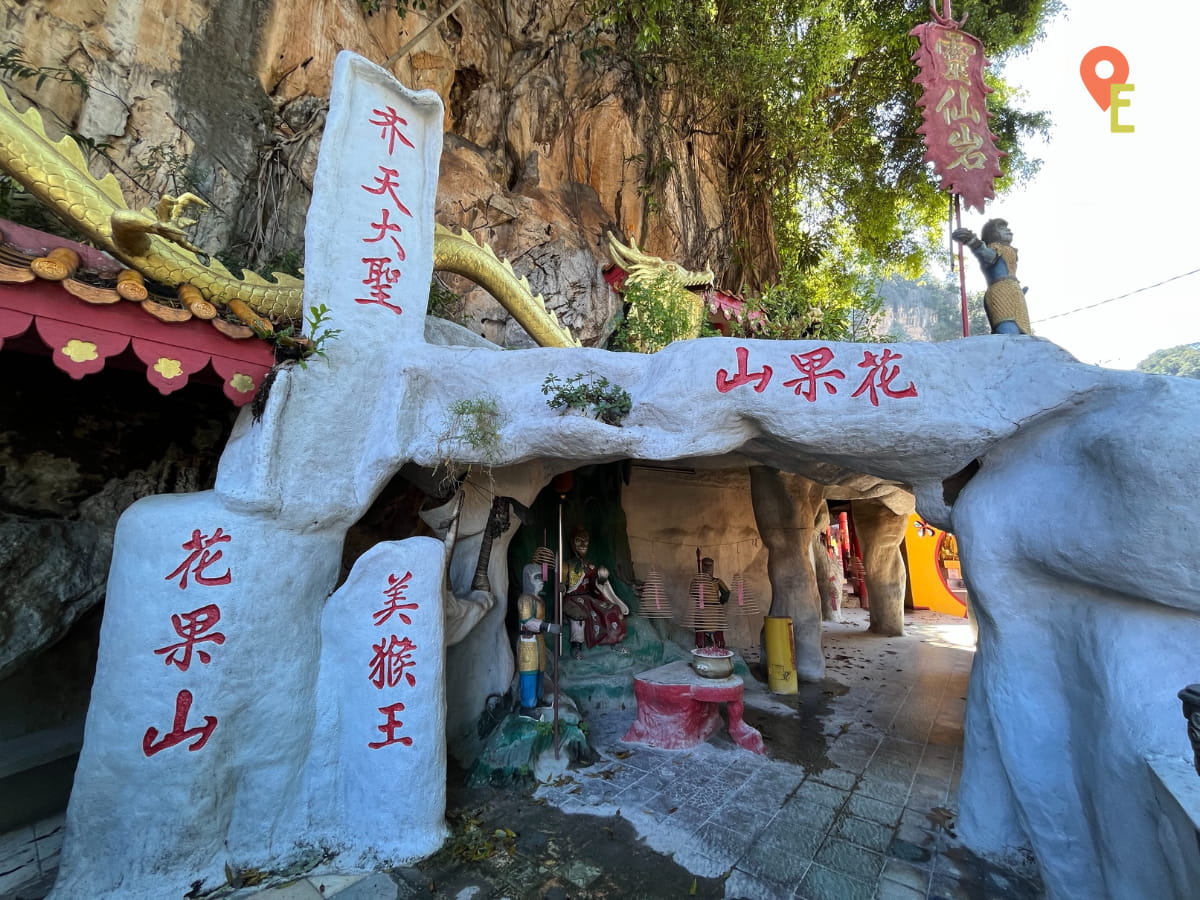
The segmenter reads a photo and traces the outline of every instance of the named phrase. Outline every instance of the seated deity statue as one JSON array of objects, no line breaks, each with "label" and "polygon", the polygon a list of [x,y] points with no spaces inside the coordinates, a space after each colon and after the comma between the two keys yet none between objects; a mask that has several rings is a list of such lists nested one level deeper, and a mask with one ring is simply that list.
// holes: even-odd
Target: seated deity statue
[{"label": "seated deity statue", "polygon": [[629,608],[616,594],[609,582],[608,570],[589,561],[586,557],[591,538],[585,529],[578,527],[573,536],[571,546],[574,556],[565,562],[563,579],[566,591],[563,603],[563,614],[571,623],[570,637],[573,659],[582,659],[584,643],[589,649],[599,645],[619,645],[626,635],[625,617],[629,615]]}]

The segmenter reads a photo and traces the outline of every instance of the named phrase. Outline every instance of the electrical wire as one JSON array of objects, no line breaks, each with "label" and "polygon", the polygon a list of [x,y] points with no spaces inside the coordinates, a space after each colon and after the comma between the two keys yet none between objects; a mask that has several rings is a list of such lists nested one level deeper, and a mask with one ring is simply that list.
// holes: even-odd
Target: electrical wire
[{"label": "electrical wire", "polygon": [[1200,273],[1200,267],[1192,270],[1118,296],[1113,297],[1084,306],[1051,315],[1035,320],[1030,324],[1037,324],[1101,306],[1115,301],[1124,299],[1159,287],[1169,283],[1195,274]]}]

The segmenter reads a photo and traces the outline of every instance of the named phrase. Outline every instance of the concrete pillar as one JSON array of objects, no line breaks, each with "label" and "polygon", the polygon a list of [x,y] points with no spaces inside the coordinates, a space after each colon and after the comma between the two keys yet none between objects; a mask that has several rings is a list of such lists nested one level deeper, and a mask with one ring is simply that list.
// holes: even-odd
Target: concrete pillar
[{"label": "concrete pillar", "polygon": [[840,561],[836,562],[830,558],[827,548],[821,542],[821,534],[829,527],[830,518],[827,504],[823,500],[817,504],[813,540],[811,544],[813,565],[820,595],[822,621],[842,622],[842,615],[840,609],[843,580]]},{"label": "concrete pillar", "polygon": [[904,607],[907,573],[900,547],[903,541],[907,524],[907,514],[896,513],[880,499],[856,500],[851,501],[851,508],[862,554],[867,590],[870,606],[870,631],[887,636],[899,636],[904,634]]},{"label": "concrete pillar", "polygon": [[810,549],[815,536],[814,523],[818,504],[823,503],[823,486],[802,477],[763,466],[754,466],[750,468],[751,494],[758,531],[768,554],[767,570],[772,590],[772,599],[769,615],[792,618],[796,648],[796,670],[800,680],[815,681],[825,677],[825,664],[821,646],[820,599],[816,577],[811,562]]}]

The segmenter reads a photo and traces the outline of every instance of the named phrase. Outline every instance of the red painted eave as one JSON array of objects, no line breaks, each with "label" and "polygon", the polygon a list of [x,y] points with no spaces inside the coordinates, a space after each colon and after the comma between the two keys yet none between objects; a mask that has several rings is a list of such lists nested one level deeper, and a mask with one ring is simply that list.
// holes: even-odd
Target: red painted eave
[{"label": "red painted eave", "polygon": [[[208,365],[220,380],[225,394],[238,407],[250,401],[275,361],[272,346],[258,339],[233,339],[218,331],[210,322],[194,318],[180,322],[164,322],[147,313],[139,303],[126,301],[95,303],[84,301],[68,291],[67,283],[29,278],[16,267],[4,267],[4,276],[0,278],[0,349],[6,340],[28,333],[36,334],[58,368],[77,379],[102,370],[109,361],[129,348],[144,367],[148,381],[164,395],[178,390]],[[79,253],[85,267],[94,272],[117,272],[121,265],[93,248],[0,220],[0,231],[8,248],[30,255],[43,254],[50,248],[67,246]]]}]

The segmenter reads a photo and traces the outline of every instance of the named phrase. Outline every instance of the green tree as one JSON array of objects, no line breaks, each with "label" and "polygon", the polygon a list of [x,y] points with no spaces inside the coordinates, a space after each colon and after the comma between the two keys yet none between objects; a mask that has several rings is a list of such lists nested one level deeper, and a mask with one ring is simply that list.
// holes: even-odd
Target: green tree
[{"label": "green tree", "polygon": [[1137,365],[1137,371],[1157,374],[1172,375],[1196,379],[1200,379],[1200,342],[1157,350]]},{"label": "green tree", "polygon": [[[722,282],[744,285],[745,293],[782,303],[784,321],[846,323],[862,286],[893,270],[915,277],[933,248],[932,234],[945,223],[947,200],[932,181],[925,164],[912,56],[916,43],[907,32],[929,17],[925,0],[597,0],[598,23],[617,32],[617,42],[645,92],[681,97],[691,132],[716,138],[728,176],[734,253]],[[969,29],[980,38],[993,62],[1029,47],[1059,6],[1058,0],[972,0]],[[992,68],[989,123],[1007,157],[1000,187],[1033,173],[1037,164],[1022,150],[1022,140],[1048,126],[1044,114],[1019,108],[1019,98]]]}]

